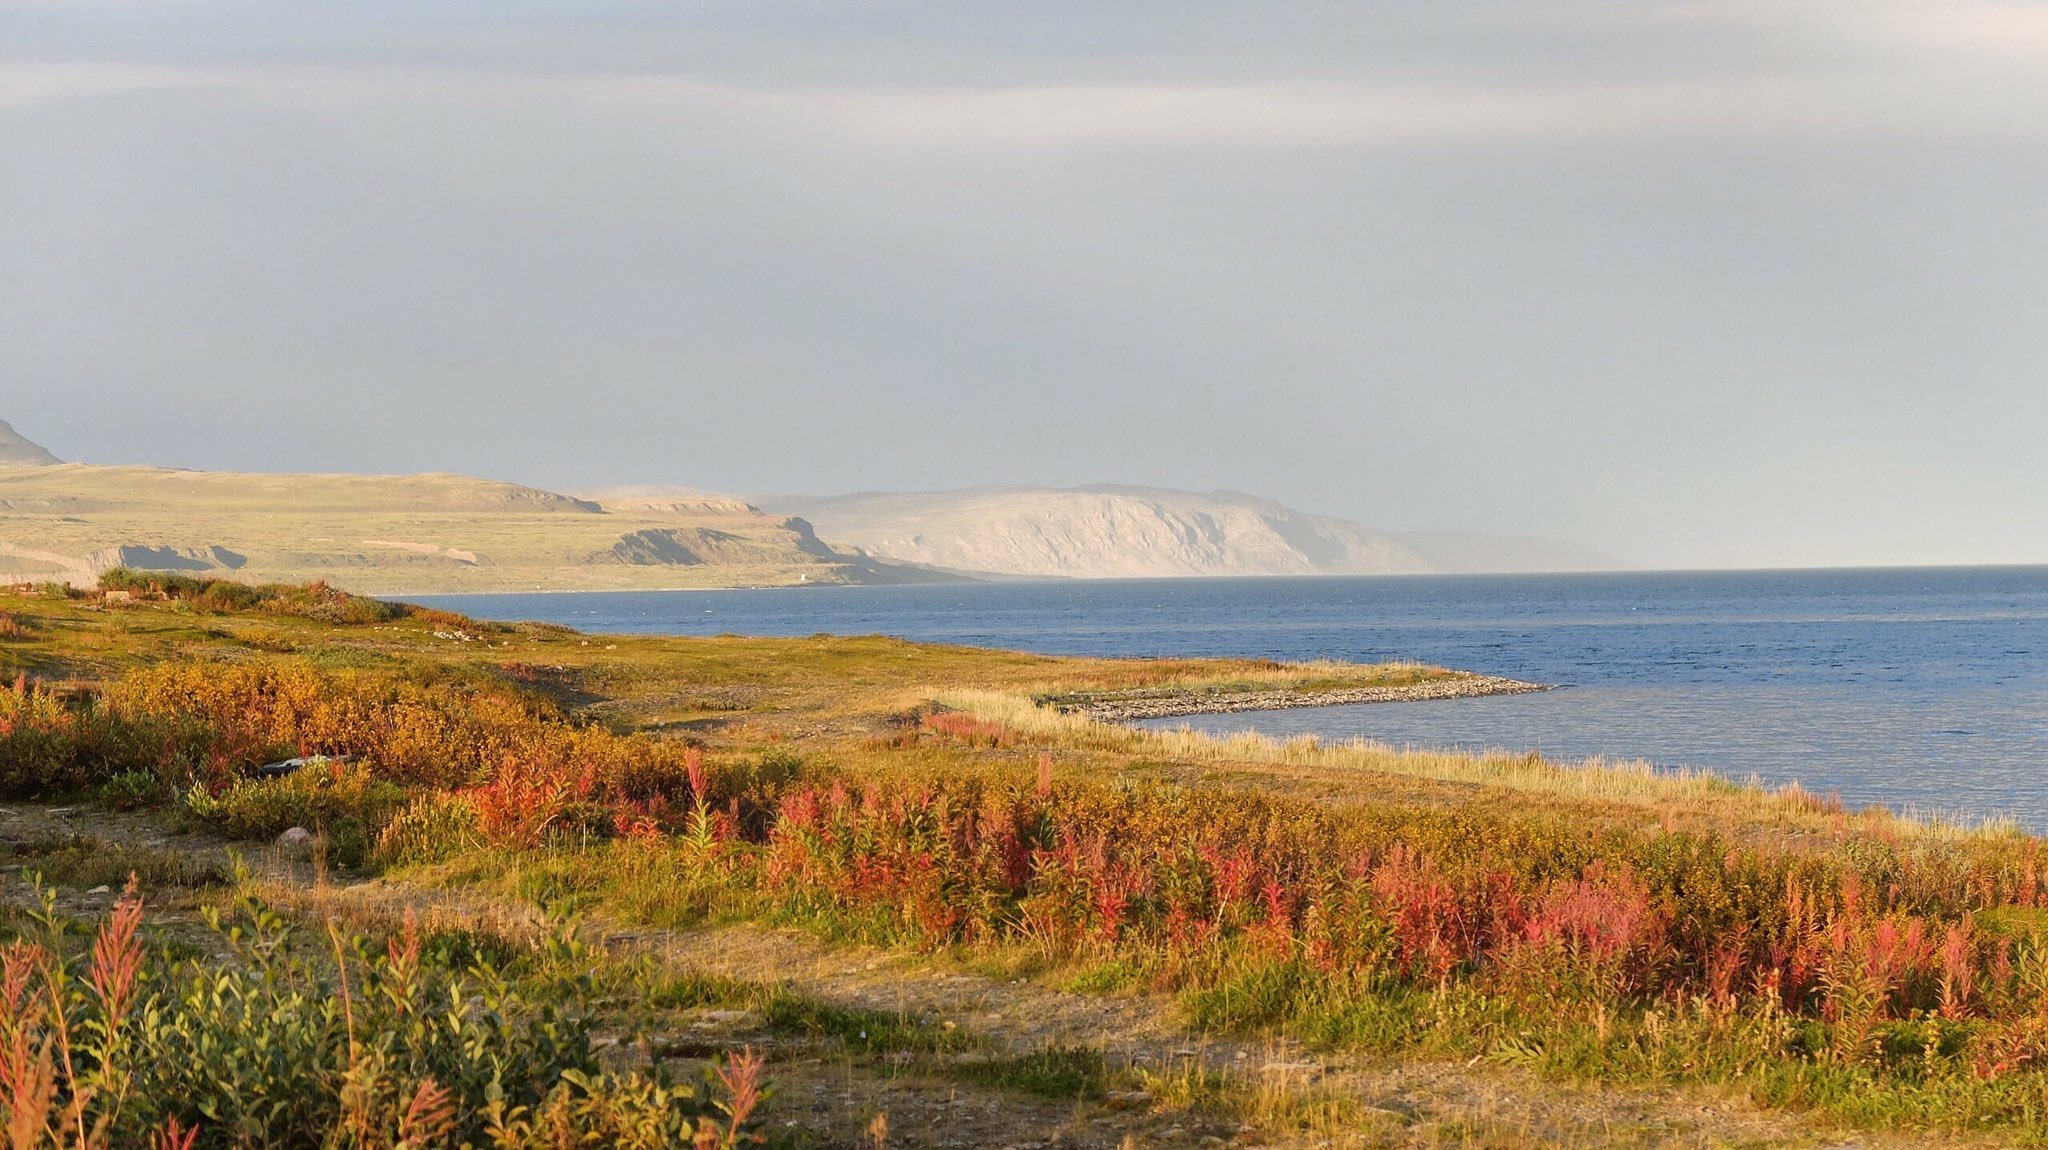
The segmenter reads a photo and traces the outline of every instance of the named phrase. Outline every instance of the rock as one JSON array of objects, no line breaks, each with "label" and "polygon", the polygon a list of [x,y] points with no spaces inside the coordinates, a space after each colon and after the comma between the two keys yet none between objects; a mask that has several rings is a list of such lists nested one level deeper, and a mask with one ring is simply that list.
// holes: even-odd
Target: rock
[{"label": "rock", "polygon": [[1136,1109],[1149,1106],[1153,1100],[1153,1096],[1150,1092],[1142,1090],[1132,1090],[1130,1091],[1110,1091],[1104,1097],[1105,1103],[1112,1109]]},{"label": "rock", "polygon": [[299,847],[309,845],[314,839],[313,833],[303,827],[294,826],[283,832],[276,841],[278,846],[287,847]]},{"label": "rock", "polygon": [[111,887],[107,885],[101,885],[88,889],[85,893],[89,895],[95,895],[111,893]]},{"label": "rock", "polygon": [[1549,686],[1487,675],[1460,675],[1405,685],[1308,690],[1282,688],[1226,691],[1173,687],[1072,694],[1058,698],[1053,704],[1055,709],[1109,723],[1214,714],[1375,703],[1427,701],[1546,691]]},{"label": "rock", "polygon": [[686,1036],[666,1036],[650,1039],[650,1056],[657,1059],[702,1058],[714,1058],[723,1052],[723,1047],[716,1043]]},{"label": "rock", "polygon": [[264,764],[256,768],[256,774],[261,777],[270,778],[284,777],[308,766],[334,764],[346,764],[354,761],[357,756],[344,754],[336,756],[316,755],[292,758],[276,762]]}]

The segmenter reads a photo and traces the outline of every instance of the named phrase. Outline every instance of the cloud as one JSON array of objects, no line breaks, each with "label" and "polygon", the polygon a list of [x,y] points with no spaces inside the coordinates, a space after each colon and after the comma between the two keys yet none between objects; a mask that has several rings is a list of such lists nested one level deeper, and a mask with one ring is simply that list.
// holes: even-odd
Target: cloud
[{"label": "cloud", "polygon": [[1890,133],[2043,133],[2048,117],[2029,116],[2008,89],[1900,83],[1879,86],[1823,78],[1758,74],[1695,80],[1594,81],[1573,83],[1383,80],[1308,83],[1164,84],[1074,84],[984,87],[749,86],[667,74],[544,74],[453,68],[385,68],[295,65],[195,65],[110,62],[17,62],[6,66],[0,108],[172,92],[245,104],[335,111],[382,106],[511,108],[544,105],[610,115],[703,116],[774,124],[792,133],[833,135],[870,145],[1051,147],[1131,144],[1347,149],[1395,146],[1540,143],[1670,136],[1716,137],[1875,136]]},{"label": "cloud", "polygon": [[1294,8],[1282,0],[1256,11],[1214,0],[1180,0],[1168,21],[1149,5],[1043,5],[1027,18],[898,0],[859,22],[779,0],[653,9],[604,2],[573,10],[513,2],[485,7],[452,0],[376,5],[355,18],[316,9],[281,18],[238,0],[187,0],[148,5],[0,0],[0,13],[13,13],[16,59],[0,61],[0,108],[157,93],[326,111],[368,107],[574,107],[611,115],[727,118],[879,146],[1079,147],[1141,145],[1333,149],[1685,137],[1870,137],[1888,134],[2039,136],[2048,120],[2048,4],[2002,0],[1528,0]]},{"label": "cloud", "polygon": [[2048,351],[2048,207],[2048,5],[1844,0],[1045,1],[1029,6],[910,0],[706,0],[688,5],[390,0],[284,7],[248,0],[0,3],[0,252],[0,366],[15,413],[82,457],[228,467],[454,468],[554,484],[663,480],[771,490],[1116,480],[1255,490],[1374,522],[1576,535],[1653,563],[2048,556],[2048,474],[2033,463],[2048,416],[2038,370]]}]

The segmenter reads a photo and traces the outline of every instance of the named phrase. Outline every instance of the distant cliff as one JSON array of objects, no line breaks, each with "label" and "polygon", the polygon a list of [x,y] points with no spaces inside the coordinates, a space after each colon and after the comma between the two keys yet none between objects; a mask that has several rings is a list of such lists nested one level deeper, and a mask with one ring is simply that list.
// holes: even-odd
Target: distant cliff
[{"label": "distant cliff", "polygon": [[705,587],[946,581],[965,576],[1093,578],[1376,574],[1612,569],[1618,562],[1578,544],[1462,533],[1396,535],[1245,494],[1125,487],[974,489],[932,493],[742,498],[675,486],[618,487],[574,494],[453,475],[281,475],[67,464],[0,423],[0,583],[54,579],[83,583],[116,566],[262,580],[326,579],[368,593]]},{"label": "distant cliff", "polygon": [[0,466],[27,465],[35,466],[54,465],[61,463],[60,459],[46,449],[22,436],[6,420],[0,420]]},{"label": "distant cliff", "polygon": [[802,516],[826,541],[883,559],[960,572],[1014,576],[1092,578],[1371,574],[1610,569],[1622,564],[1587,547],[1550,540],[1512,539],[1468,533],[1402,535],[1378,531],[1343,519],[1301,513],[1272,500],[1230,492],[1201,493],[1136,487],[1102,486],[1073,489],[991,488],[928,493],[867,493],[834,497],[762,496],[755,501],[772,514]]}]

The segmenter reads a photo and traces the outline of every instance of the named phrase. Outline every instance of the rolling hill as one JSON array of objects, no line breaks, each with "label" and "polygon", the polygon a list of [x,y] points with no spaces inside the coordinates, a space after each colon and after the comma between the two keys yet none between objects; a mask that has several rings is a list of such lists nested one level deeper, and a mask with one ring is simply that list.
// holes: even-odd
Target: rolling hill
[{"label": "rolling hill", "polygon": [[257,474],[65,464],[0,468],[0,582],[87,581],[116,566],[272,581],[325,579],[354,591],[378,594],[531,590],[633,589],[919,581],[945,577],[832,550],[800,519],[770,516],[732,499],[662,500],[621,498],[615,506],[516,484],[441,474],[398,476]]}]

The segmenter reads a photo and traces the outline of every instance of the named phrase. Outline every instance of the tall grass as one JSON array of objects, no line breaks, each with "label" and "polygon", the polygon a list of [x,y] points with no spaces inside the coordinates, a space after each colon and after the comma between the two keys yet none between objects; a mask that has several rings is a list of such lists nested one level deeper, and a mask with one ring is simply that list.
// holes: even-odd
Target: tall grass
[{"label": "tall grass", "polygon": [[381,950],[332,928],[314,948],[295,947],[285,921],[254,900],[241,900],[232,919],[214,921],[225,953],[220,959],[174,963],[146,948],[142,936],[143,906],[132,884],[85,953],[76,952],[50,892],[33,918],[41,929],[0,949],[0,1126],[14,1150],[188,1150],[250,1146],[539,1150],[566,1145],[734,1147],[742,1142],[760,1096],[761,1061],[750,1053],[721,1070],[722,1096],[598,1066],[588,1027],[553,997],[529,998],[487,965],[453,973],[434,961],[413,921]]}]

